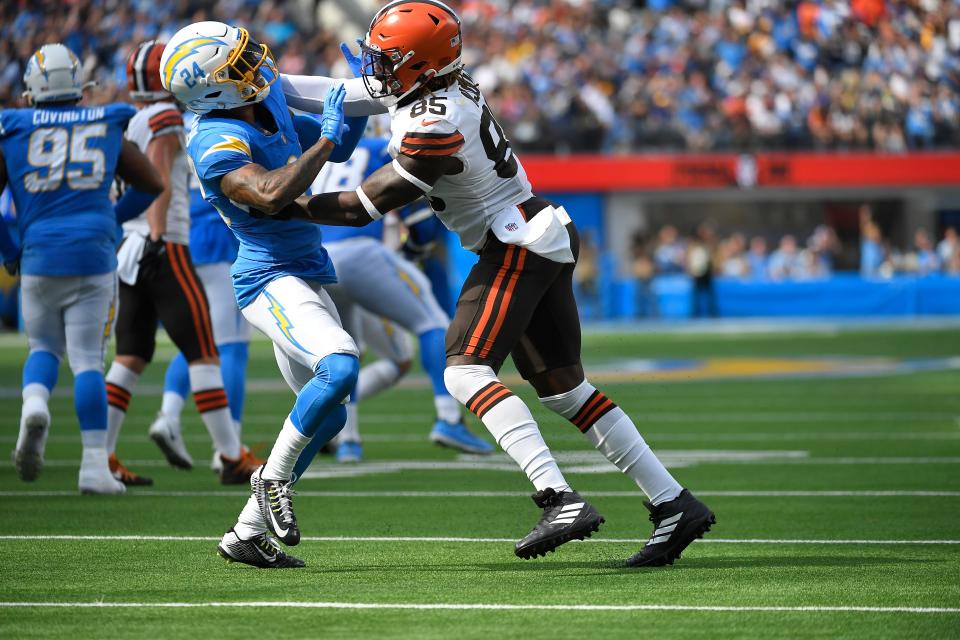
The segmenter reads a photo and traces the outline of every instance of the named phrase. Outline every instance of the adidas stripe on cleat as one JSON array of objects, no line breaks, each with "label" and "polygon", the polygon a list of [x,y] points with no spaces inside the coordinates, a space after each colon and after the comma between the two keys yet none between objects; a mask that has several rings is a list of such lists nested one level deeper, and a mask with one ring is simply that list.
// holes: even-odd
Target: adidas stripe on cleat
[{"label": "adidas stripe on cleat", "polygon": [[684,489],[676,499],[654,506],[647,502],[643,503],[650,512],[649,518],[655,527],[645,547],[625,561],[628,566],[635,567],[672,565],[679,558],[681,554],[695,539],[702,538],[716,522],[715,515],[706,505],[695,498],[688,490]]},{"label": "adidas stripe on cleat", "polygon": [[286,554],[268,534],[264,533],[247,540],[240,539],[232,527],[223,537],[217,549],[218,555],[229,563],[237,562],[260,568],[297,568],[304,567],[305,563],[298,558]]},{"label": "adidas stripe on cleat", "polygon": [[541,556],[572,540],[582,540],[598,530],[604,519],[590,504],[585,501],[574,491],[557,492],[550,487],[532,495],[533,500],[544,512],[540,520],[531,532],[516,544],[515,553],[520,558],[529,559]]}]

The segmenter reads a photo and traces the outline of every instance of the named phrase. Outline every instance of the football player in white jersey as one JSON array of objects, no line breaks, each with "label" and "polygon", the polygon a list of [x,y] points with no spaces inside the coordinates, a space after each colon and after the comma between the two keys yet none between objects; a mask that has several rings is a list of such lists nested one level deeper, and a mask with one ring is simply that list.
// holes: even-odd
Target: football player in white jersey
[{"label": "football player in white jersey", "polygon": [[[337,458],[339,462],[358,462],[362,457],[362,451],[357,404],[396,383],[411,366],[412,350],[406,331],[418,337],[421,363],[432,384],[436,417],[430,436],[431,441],[469,453],[488,454],[493,452],[493,446],[470,431],[463,421],[460,404],[447,391],[444,381],[445,358],[444,337],[450,320],[435,298],[429,280],[419,269],[383,243],[384,224],[374,223],[361,228],[341,226],[323,228],[324,244],[338,271],[338,283],[329,289],[345,328],[359,345],[369,346],[381,359],[362,367],[357,386],[348,406],[348,421],[338,437]],[[355,188],[368,176],[392,159],[387,151],[389,140],[383,137],[369,137],[361,141],[348,162],[326,164],[312,185],[312,194]]]},{"label": "football player in white jersey", "polygon": [[[156,324],[160,321],[189,364],[190,383],[196,405],[222,459],[221,482],[225,484],[246,483],[259,463],[241,445],[230,415],[211,324],[208,299],[189,255],[189,166],[184,144],[184,125],[182,115],[173,98],[161,87],[160,62],[165,44],[147,40],[131,53],[127,66],[128,89],[139,110],[131,120],[126,134],[153,162],[167,187],[145,213],[123,225],[124,239],[118,252],[120,291],[120,304],[117,322],[117,354],[106,377],[109,434],[108,443],[111,468],[117,478],[128,485],[151,484],[150,480],[128,470],[117,458],[115,449],[128,406],[140,375],[152,359],[155,348]],[[181,456],[182,442],[179,434],[169,431],[169,423],[155,423],[150,434],[173,465],[189,468],[189,460]]]},{"label": "football player in white jersey", "polygon": [[571,280],[579,249],[577,230],[564,209],[534,195],[521,165],[475,83],[462,69],[460,20],[448,6],[434,0],[398,0],[383,7],[373,19],[361,49],[360,66],[369,95],[387,105],[391,118],[393,162],[374,173],[356,190],[302,197],[285,213],[324,224],[363,225],[424,195],[445,225],[458,234],[464,247],[480,255],[465,283],[446,340],[447,366],[444,377],[449,391],[484,423],[500,445],[522,468],[537,490],[532,499],[544,512],[534,529],[516,544],[515,554],[530,559],[597,531],[604,518],[568,486],[526,405],[498,380],[497,373],[507,356],[511,355],[521,375],[534,386],[543,405],[571,421],[599,451],[635,481],[646,495],[654,531],[644,548],[626,561],[629,566],[670,565],[694,539],[704,534],[715,521],[714,514],[671,476],[654,454],[625,412],[586,380],[580,358],[581,332]]}]

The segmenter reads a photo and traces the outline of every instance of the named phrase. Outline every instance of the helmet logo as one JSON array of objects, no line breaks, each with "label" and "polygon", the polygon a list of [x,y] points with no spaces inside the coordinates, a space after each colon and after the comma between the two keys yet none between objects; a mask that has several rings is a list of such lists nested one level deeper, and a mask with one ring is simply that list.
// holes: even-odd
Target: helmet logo
[{"label": "helmet logo", "polygon": [[165,86],[170,87],[173,80],[174,67],[185,58],[196,52],[197,49],[203,46],[216,45],[224,45],[225,43],[216,39],[207,37],[201,37],[185,41],[176,46],[173,52],[166,62],[163,72]]}]

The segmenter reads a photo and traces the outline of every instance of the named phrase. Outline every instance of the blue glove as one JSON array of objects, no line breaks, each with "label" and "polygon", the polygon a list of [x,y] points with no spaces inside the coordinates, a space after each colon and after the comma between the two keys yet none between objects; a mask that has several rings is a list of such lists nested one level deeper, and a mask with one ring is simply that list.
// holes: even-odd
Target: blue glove
[{"label": "blue glove", "polygon": [[357,78],[361,77],[362,73],[362,62],[361,58],[354,56],[349,47],[346,43],[340,43],[340,49],[344,58],[349,66],[354,77]]},{"label": "blue glove", "polygon": [[337,145],[341,144],[343,134],[350,129],[344,122],[343,103],[345,96],[345,90],[344,85],[340,84],[330,89],[324,101],[324,109],[321,120],[321,128],[322,136],[333,142]]}]

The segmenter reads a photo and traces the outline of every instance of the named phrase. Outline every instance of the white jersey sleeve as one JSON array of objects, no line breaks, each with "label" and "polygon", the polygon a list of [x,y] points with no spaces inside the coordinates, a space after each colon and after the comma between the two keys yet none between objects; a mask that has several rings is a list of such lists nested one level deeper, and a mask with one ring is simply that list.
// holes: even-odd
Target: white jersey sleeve
[{"label": "white jersey sleeve", "polygon": [[[125,137],[136,144],[141,151],[145,153],[150,142],[162,136],[173,135],[179,137],[181,148],[172,165],[170,179],[171,197],[167,212],[167,230],[164,237],[169,241],[181,244],[188,244],[190,224],[189,211],[189,188],[190,170],[185,149],[185,132],[183,116],[174,103],[168,100],[151,104],[139,110],[129,122]],[[134,233],[149,235],[149,226],[146,219],[146,212],[123,224],[124,236]]]},{"label": "white jersey sleeve", "polygon": [[462,245],[469,250],[479,251],[496,215],[508,207],[515,206],[533,197],[532,190],[523,168],[483,99],[478,87],[465,74],[460,80],[442,91],[436,91],[419,100],[391,109],[391,138],[389,150],[394,158],[403,155],[415,158],[450,157],[459,161],[460,171],[444,176],[425,192],[434,211],[445,225],[459,235]]}]

